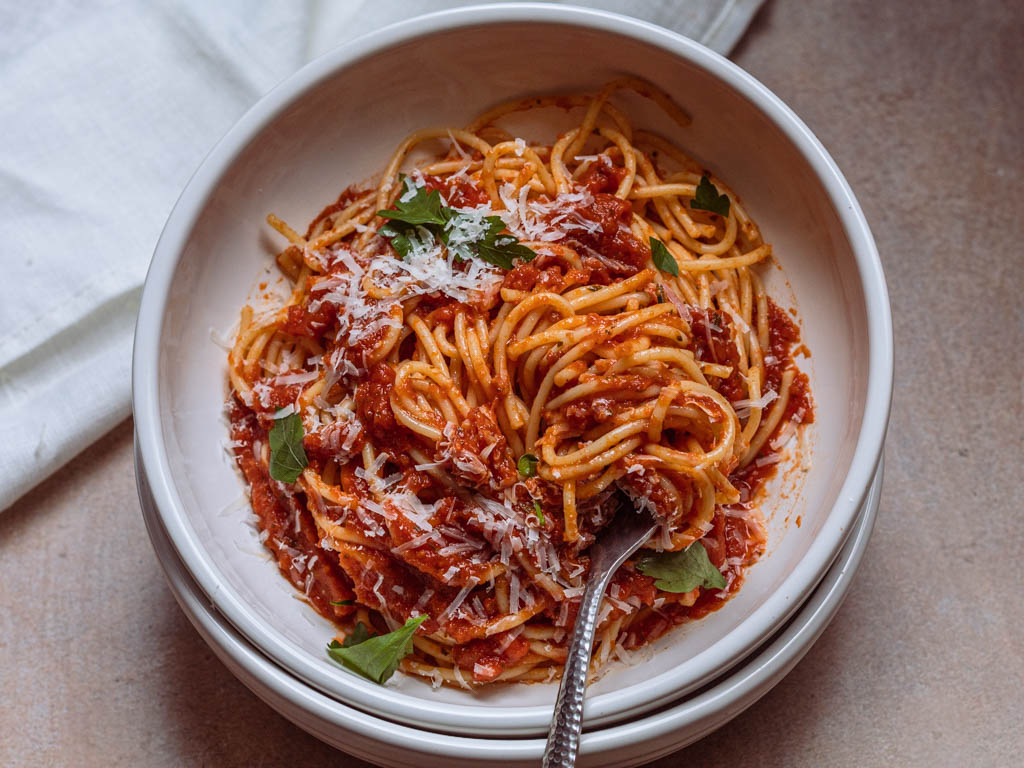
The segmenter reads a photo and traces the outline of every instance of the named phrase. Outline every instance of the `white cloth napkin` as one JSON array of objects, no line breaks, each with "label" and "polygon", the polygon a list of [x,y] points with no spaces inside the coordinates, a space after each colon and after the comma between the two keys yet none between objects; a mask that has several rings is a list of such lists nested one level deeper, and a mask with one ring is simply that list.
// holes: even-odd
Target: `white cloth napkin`
[{"label": "white cloth napkin", "polygon": [[[130,347],[141,287],[156,239],[174,201],[204,155],[239,116],[267,90],[309,60],[372,29],[419,13],[470,4],[470,0],[352,0],[332,3],[181,0],[177,2],[115,1],[29,3],[0,0],[0,132],[0,460],[0,511],[130,414]],[[728,53],[764,0],[577,0],[581,4],[641,17]]]}]

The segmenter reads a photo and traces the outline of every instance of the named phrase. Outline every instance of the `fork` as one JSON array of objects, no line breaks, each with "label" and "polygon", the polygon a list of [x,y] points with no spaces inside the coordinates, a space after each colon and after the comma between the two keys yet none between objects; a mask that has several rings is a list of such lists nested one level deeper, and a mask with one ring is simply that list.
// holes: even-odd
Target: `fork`
[{"label": "fork", "polygon": [[580,742],[584,697],[599,609],[603,597],[611,578],[624,561],[651,537],[657,525],[651,511],[642,508],[638,510],[627,504],[623,504],[610,524],[589,549],[590,569],[587,587],[582,598],[569,647],[542,763],[542,768],[572,768],[575,764]]}]

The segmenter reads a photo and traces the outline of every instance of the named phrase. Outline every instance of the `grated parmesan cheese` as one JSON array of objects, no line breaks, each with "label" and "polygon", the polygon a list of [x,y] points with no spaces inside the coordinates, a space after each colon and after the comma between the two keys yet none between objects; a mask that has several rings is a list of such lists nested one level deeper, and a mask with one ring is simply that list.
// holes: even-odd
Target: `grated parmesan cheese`
[{"label": "grated parmesan cheese", "polygon": [[384,578],[383,574],[378,574],[378,579],[376,583],[372,589],[373,594],[377,597],[380,602],[381,607],[386,605],[385,599],[380,591],[380,588],[384,582]]},{"label": "grated parmesan cheese", "polygon": [[798,428],[794,423],[790,422],[784,428],[771,442],[770,444],[773,449],[777,451],[785,447],[794,437]]},{"label": "grated parmesan cheese", "polygon": [[511,614],[518,613],[520,607],[521,593],[519,578],[517,573],[513,570],[510,575],[509,582],[509,610]]},{"label": "grated parmesan cheese", "polygon": [[427,603],[434,593],[434,591],[432,588],[428,588],[421,594],[416,604],[415,608],[419,610],[426,606]]},{"label": "grated parmesan cheese", "polygon": [[454,616],[456,612],[460,607],[465,599],[476,585],[476,582],[472,580],[463,586],[453,600],[440,615],[437,619],[439,624],[443,623],[449,616]]},{"label": "grated parmesan cheese", "polygon": [[775,400],[778,398],[778,393],[772,390],[768,390],[760,397],[756,399],[743,399],[732,402],[732,406],[736,411],[738,418],[743,419],[749,418],[750,412],[752,408],[757,408],[764,409]]},{"label": "grated parmesan cheese", "polygon": [[504,653],[515,639],[520,635],[523,630],[523,625],[519,625],[512,630],[508,631],[501,644],[497,647],[496,652],[499,656]]},{"label": "grated parmesan cheese", "polygon": [[453,675],[458,683],[461,687],[467,690],[471,690],[470,686],[466,682],[462,675],[461,671],[457,663],[452,666]]},{"label": "grated parmesan cheese", "polygon": [[297,371],[276,375],[272,381],[274,385],[286,385],[306,383],[316,380],[319,376],[318,371]]}]

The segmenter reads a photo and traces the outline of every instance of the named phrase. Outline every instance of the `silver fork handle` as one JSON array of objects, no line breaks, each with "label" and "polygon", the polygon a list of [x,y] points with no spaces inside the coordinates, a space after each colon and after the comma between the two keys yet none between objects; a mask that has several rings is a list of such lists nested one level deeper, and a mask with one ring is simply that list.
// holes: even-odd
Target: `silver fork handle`
[{"label": "silver fork handle", "polygon": [[589,582],[580,604],[580,612],[568,650],[562,678],[542,763],[542,768],[573,768],[580,744],[584,698],[598,613],[605,590],[615,569],[604,573],[601,579]]}]

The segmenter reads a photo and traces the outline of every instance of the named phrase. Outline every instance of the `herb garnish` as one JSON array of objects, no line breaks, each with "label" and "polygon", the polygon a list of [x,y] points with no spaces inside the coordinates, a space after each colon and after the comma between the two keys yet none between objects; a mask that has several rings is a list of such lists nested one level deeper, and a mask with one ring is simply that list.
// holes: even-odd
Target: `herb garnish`
[{"label": "herb garnish", "polygon": [[705,546],[695,541],[686,550],[645,554],[637,558],[635,565],[641,572],[656,579],[654,586],[664,591],[675,593],[687,593],[700,586],[710,589],[724,589],[727,585],[724,575],[710,562]]},{"label": "herb garnish", "polygon": [[371,638],[371,636],[367,627],[361,622],[357,622],[352,632],[345,637],[342,647],[349,648],[362,643]]},{"label": "herb garnish", "polygon": [[539,521],[542,526],[546,524],[545,517],[542,509],[540,504],[537,500],[533,500],[534,512]]},{"label": "herb garnish", "polygon": [[330,605],[341,606],[349,606],[354,605],[355,600],[349,599],[337,601],[330,601]]},{"label": "herb garnish", "polygon": [[652,259],[656,267],[663,272],[675,276],[679,275],[678,265],[674,257],[663,243],[659,240],[652,236],[649,240],[652,253]]},{"label": "herb garnish", "polygon": [[294,483],[308,463],[302,444],[304,431],[301,415],[294,413],[276,420],[269,432],[270,460],[269,471],[272,479],[285,483]]},{"label": "herb garnish", "polygon": [[517,463],[517,469],[520,475],[524,477],[532,477],[536,475],[536,467],[539,461],[537,456],[530,453],[526,453],[521,456]]},{"label": "herb garnish", "polygon": [[361,622],[357,624],[352,633],[340,644],[336,641],[331,642],[327,649],[330,656],[351,670],[381,685],[392,676],[401,660],[413,650],[412,638],[417,628],[428,618],[425,614],[409,619],[404,626],[390,633],[371,637],[368,630]]},{"label": "herb garnish", "polygon": [[485,237],[476,243],[476,256],[504,269],[509,270],[513,268],[513,259],[518,258],[526,262],[533,260],[536,255],[531,249],[523,245],[511,234],[499,234],[504,228],[504,224],[498,216],[489,216],[484,219],[490,225]]},{"label": "herb garnish", "polygon": [[692,209],[706,210],[720,215],[728,218],[730,207],[730,198],[724,193],[720,194],[717,188],[710,180],[709,176],[704,174],[697,186],[695,196],[690,205]]},{"label": "herb garnish", "polygon": [[407,258],[412,249],[412,244],[408,235],[400,231],[395,227],[390,224],[382,226],[379,230],[379,234],[390,239],[391,245],[403,260]]},{"label": "herb garnish", "polygon": [[424,187],[416,187],[406,178],[406,192],[411,189],[415,189],[415,194],[406,200],[407,194],[403,194],[396,200],[394,208],[378,211],[377,216],[410,225],[431,225],[443,226],[447,223],[449,209],[444,206],[438,190],[428,190]]},{"label": "herb garnish", "polygon": [[487,229],[469,243],[459,239],[458,244],[450,243],[454,232],[463,232],[467,227],[476,228],[479,219],[445,205],[438,191],[416,186],[409,178],[403,177],[406,191],[396,200],[394,208],[377,211],[377,215],[390,221],[378,231],[383,236],[389,238],[397,253],[404,259],[411,253],[413,237],[421,241],[425,235],[437,238],[446,245],[450,245],[456,258],[464,260],[465,255],[473,256],[507,270],[512,269],[514,258],[530,261],[537,255],[530,249],[520,244],[515,236],[503,232],[505,225],[499,216],[488,216],[481,218]]}]

